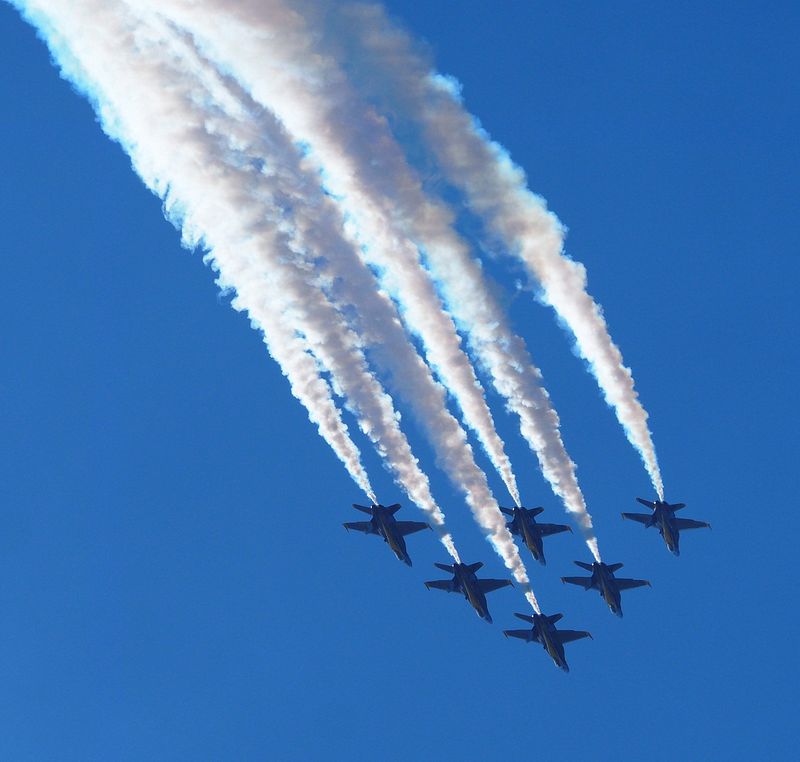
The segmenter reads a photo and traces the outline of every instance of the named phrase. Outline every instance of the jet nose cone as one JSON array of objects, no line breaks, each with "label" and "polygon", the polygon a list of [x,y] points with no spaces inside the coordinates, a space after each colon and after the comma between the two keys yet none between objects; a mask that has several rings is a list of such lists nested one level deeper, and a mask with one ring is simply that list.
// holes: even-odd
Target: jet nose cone
[{"label": "jet nose cone", "polygon": [[493,620],[491,616],[487,611],[482,617],[485,621],[489,623],[493,623]]},{"label": "jet nose cone", "polygon": [[560,665],[560,666],[562,670],[566,673],[569,673],[570,670],[569,667],[566,662],[565,662]]},{"label": "jet nose cone", "polygon": [[405,564],[409,567],[412,567],[412,562],[410,558],[411,557],[406,556],[403,560]]}]

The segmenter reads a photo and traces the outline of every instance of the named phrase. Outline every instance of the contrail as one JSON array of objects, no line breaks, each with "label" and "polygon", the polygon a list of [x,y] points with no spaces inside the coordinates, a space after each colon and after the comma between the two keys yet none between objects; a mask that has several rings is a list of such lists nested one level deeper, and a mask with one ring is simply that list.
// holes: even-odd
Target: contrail
[{"label": "contrail", "polygon": [[159,41],[148,38],[147,29],[126,16],[119,4],[111,11],[109,2],[51,0],[23,5],[23,10],[42,31],[65,76],[91,97],[107,134],[123,144],[145,184],[164,199],[166,216],[180,226],[186,245],[205,244],[220,275],[220,284],[236,289],[235,307],[246,310],[265,333],[296,325],[319,361],[332,372],[333,379],[358,417],[359,423],[386,459],[406,492],[430,517],[453,558],[459,559],[451,538],[444,529],[442,513],[431,496],[428,483],[399,428],[392,402],[369,372],[355,336],[341,328],[338,313],[291,262],[293,254],[282,229],[280,210],[251,195],[255,175],[253,167],[237,166],[235,153],[225,146],[225,139],[209,130],[203,105],[208,96],[160,57]]},{"label": "contrail", "polygon": [[[444,463],[449,465],[448,472],[466,493],[467,500],[476,518],[506,565],[526,590],[531,605],[535,606],[524,566],[496,502],[489,491],[484,475],[475,465],[468,446],[454,448],[451,441],[447,448],[448,456]],[[159,3],[158,10],[180,26],[199,37],[202,51],[215,61],[219,60],[203,33],[203,23],[198,23],[203,15],[203,9],[193,6],[189,14],[176,13],[175,9],[181,4]],[[246,29],[224,30],[230,15],[214,19],[212,13],[213,38],[239,39],[243,33],[248,37]],[[452,433],[440,437],[440,443],[463,435],[459,427],[453,421],[449,429]],[[222,67],[236,75],[236,69],[223,60]],[[236,45],[237,51],[247,49],[246,38]],[[256,97],[266,108],[274,108],[274,103]],[[435,432],[446,422],[440,418],[438,424],[432,428]],[[325,173],[331,173],[331,165],[325,162]],[[284,35],[276,35],[276,40],[284,40]],[[279,115],[285,119],[285,114],[279,110]],[[271,79],[271,71],[264,79]],[[270,45],[270,54],[274,51]]]},{"label": "contrail", "polygon": [[[420,337],[428,360],[460,407],[464,421],[475,433],[493,465],[501,477],[515,503],[521,503],[515,475],[501,439],[497,433],[492,415],[471,362],[460,346],[460,339],[452,320],[442,306],[434,285],[420,263],[417,249],[407,241],[394,236],[386,220],[369,208],[363,199],[355,199],[357,208],[348,210],[357,221],[357,232],[368,232],[362,254],[365,260],[383,273],[382,283],[391,294],[402,302],[402,319],[411,331]],[[203,14],[203,6],[192,6],[187,17],[185,4],[164,2],[152,3],[141,0],[132,4],[139,7],[150,6],[152,11],[168,15],[190,30],[196,30],[197,18]],[[263,6],[273,12],[275,8],[268,3]]]},{"label": "contrail", "polygon": [[574,335],[578,351],[585,360],[634,448],[638,451],[659,497],[663,500],[664,490],[652,437],[647,425],[648,415],[639,400],[630,369],[625,366],[621,352],[611,338],[602,310],[587,292],[586,267],[563,254],[564,230],[556,216],[548,211],[542,199],[528,191],[524,173],[498,143],[494,142],[462,105],[458,86],[452,79],[435,74],[425,55],[418,52],[408,36],[389,22],[380,6],[354,4],[337,9],[343,19],[340,28],[359,47],[356,57],[361,70],[374,82],[373,94],[389,95],[395,108],[400,107],[423,126],[426,145],[431,148],[448,179],[464,193],[470,206],[502,240],[506,249],[515,254],[542,286],[544,299]]},{"label": "contrail", "polygon": [[[291,235],[296,244],[296,251],[308,250],[311,259],[306,263],[309,268],[329,270],[344,301],[357,307],[362,336],[397,382],[397,387],[415,407],[445,471],[458,488],[464,490],[472,512],[526,591],[529,583],[515,546],[482,473],[475,463],[465,434],[446,407],[444,390],[434,379],[405,334],[392,303],[377,291],[374,277],[359,258],[352,242],[346,240],[341,233],[341,220],[337,207],[323,192],[317,176],[301,167],[301,155],[275,119],[267,110],[258,109],[245,121],[249,134],[244,133],[233,120],[227,119],[214,128],[233,138],[239,151],[255,156],[269,153],[270,175],[293,210]],[[231,81],[219,82],[241,109],[253,111],[255,104]]]},{"label": "contrail", "polygon": [[[382,118],[366,107],[352,91],[334,61],[321,55],[313,46],[320,37],[308,29],[303,18],[274,2],[258,9],[235,7],[243,15],[220,11],[218,4],[208,0],[186,12],[182,2],[159,3],[175,21],[197,33],[206,52],[239,78],[260,103],[275,110],[295,136],[307,143],[324,168],[326,179],[369,242],[410,238],[420,243],[446,295],[449,308],[470,333],[471,347],[489,371],[496,389],[505,397],[510,408],[520,417],[521,431],[537,455],[543,473],[581,529],[594,556],[600,558],[591,520],[575,475],[575,467],[564,448],[559,431],[559,420],[521,339],[514,336],[499,305],[492,297],[481,273],[465,245],[453,231],[450,212],[426,198]],[[398,247],[390,248],[392,256],[382,260],[391,287],[397,269]],[[394,280],[402,305],[419,298],[418,290],[404,291],[401,275]]]}]

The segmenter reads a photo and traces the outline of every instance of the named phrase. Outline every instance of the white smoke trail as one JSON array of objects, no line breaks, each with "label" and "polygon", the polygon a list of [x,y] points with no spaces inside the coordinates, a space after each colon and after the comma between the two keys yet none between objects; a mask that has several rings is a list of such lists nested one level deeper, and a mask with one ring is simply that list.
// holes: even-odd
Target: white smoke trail
[{"label": "white smoke trail", "polygon": [[[249,194],[256,171],[237,165],[233,153],[225,148],[224,138],[209,131],[202,103],[208,96],[160,59],[158,43],[147,39],[146,28],[133,22],[109,2],[48,0],[26,4],[23,8],[44,33],[65,75],[92,96],[106,132],[124,145],[145,184],[164,198],[167,215],[180,224],[187,245],[207,244],[223,285],[233,286],[236,291],[235,307],[245,309],[269,338],[273,331],[284,338],[290,326],[300,326],[306,341],[322,363],[332,371],[336,382],[359,417],[359,423],[389,462],[397,478],[412,499],[427,512],[453,558],[458,559],[452,540],[443,527],[443,515],[431,496],[428,483],[400,430],[392,403],[368,371],[354,336],[340,329],[337,314],[321,293],[303,280],[301,271],[290,263],[292,253],[281,230],[281,220],[264,212],[266,207]],[[292,354],[292,347],[287,343],[285,353]]]},{"label": "white smoke trail", "polygon": [[[467,493],[467,499],[475,517],[487,533],[492,543],[518,581],[528,590],[527,594],[533,606],[533,596],[529,589],[528,579],[517,549],[505,525],[505,521],[488,489],[483,475],[477,468],[465,443],[464,447],[451,448],[449,472]],[[213,55],[214,45],[208,43],[209,35],[215,44],[221,39],[236,43],[231,49],[242,54],[243,59],[249,59],[253,52],[266,52],[249,50],[246,54],[251,28],[249,24],[243,27],[236,24],[231,14],[226,13],[219,17],[205,14],[205,7],[192,6],[188,14],[179,11],[185,10],[181,2],[171,3],[158,3],[158,10],[175,22],[200,38],[204,53],[218,61],[220,57]],[[269,53],[273,55],[275,45],[280,45],[285,38],[282,33],[269,42]],[[236,68],[223,58],[222,62],[225,69],[236,74]],[[271,109],[274,105],[269,99],[263,100],[253,93],[261,103]],[[273,70],[259,81],[274,81]],[[453,426],[453,437],[463,434],[458,426]],[[325,171],[331,173],[331,164],[325,163]],[[285,118],[285,114],[281,110],[280,115]],[[454,455],[459,459],[453,460]]]},{"label": "white smoke trail", "polygon": [[[206,51],[244,82],[257,100],[275,110],[298,138],[309,144],[324,167],[328,181],[371,244],[367,252],[384,247],[393,255],[379,261],[386,269],[390,288],[397,269],[398,247],[391,244],[408,236],[424,244],[427,257],[448,296],[449,307],[470,332],[471,346],[492,375],[495,386],[521,420],[521,430],[538,456],[542,471],[580,527],[594,556],[600,558],[590,518],[575,476],[575,467],[565,450],[558,429],[559,421],[521,340],[511,332],[501,308],[493,301],[479,268],[451,227],[450,213],[426,198],[382,119],[369,109],[350,90],[335,62],[320,55],[314,48],[320,36],[307,28],[303,19],[275,2],[256,9],[233,5],[241,15],[220,12],[219,4],[208,0],[187,10],[181,0],[167,2],[170,16],[199,35]],[[421,295],[399,276],[393,281],[403,304],[415,301]],[[421,266],[409,260],[408,268]]]},{"label": "white smoke trail", "polygon": [[376,95],[391,92],[392,103],[424,126],[426,144],[432,149],[449,180],[464,192],[471,207],[503,241],[507,249],[517,255],[543,288],[543,297],[573,333],[579,353],[585,359],[632,445],[640,454],[658,496],[663,499],[664,490],[653,441],[647,425],[648,415],[638,398],[631,371],[625,366],[621,352],[611,338],[601,309],[588,294],[586,268],[563,253],[564,230],[555,215],[548,211],[542,200],[527,189],[525,175],[499,144],[493,142],[474,117],[463,108],[458,87],[452,79],[436,75],[425,56],[416,51],[410,38],[391,24],[379,6],[354,4],[336,10],[346,19],[339,28],[360,48],[355,57],[361,70],[370,74]]}]

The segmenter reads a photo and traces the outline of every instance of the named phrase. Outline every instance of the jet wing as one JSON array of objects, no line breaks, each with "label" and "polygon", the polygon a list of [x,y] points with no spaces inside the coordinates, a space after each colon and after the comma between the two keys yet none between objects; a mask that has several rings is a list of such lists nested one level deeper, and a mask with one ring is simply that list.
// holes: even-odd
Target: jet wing
[{"label": "jet wing", "polygon": [[649,524],[653,519],[652,515],[639,514],[623,512],[621,515],[625,519],[633,520],[644,525]]},{"label": "jet wing", "polygon": [[568,531],[572,531],[571,526],[563,525],[543,523],[539,523],[538,526],[542,536],[546,536]]},{"label": "jet wing", "polygon": [[587,637],[591,639],[592,637],[590,633],[586,631],[562,630],[557,630],[556,633],[559,639],[562,644],[585,638]]},{"label": "jet wing", "polygon": [[430,526],[426,522],[404,521],[397,521],[396,525],[398,532],[403,536],[407,535],[426,529],[430,529]]},{"label": "jet wing", "polygon": [[507,586],[511,586],[512,582],[509,580],[487,579],[478,579],[478,585],[481,591],[485,594]]},{"label": "jet wing", "polygon": [[676,518],[674,521],[676,527],[680,530],[685,530],[699,528],[711,528],[710,523],[688,519]]},{"label": "jet wing", "polygon": [[587,590],[591,588],[592,584],[592,577],[572,577],[568,576],[561,578],[563,583],[574,584],[582,587]]},{"label": "jet wing", "polygon": [[435,581],[428,581],[424,583],[427,589],[438,589],[442,590],[446,592],[454,592],[455,590],[452,580],[439,580]]},{"label": "jet wing", "polygon": [[515,630],[504,630],[503,633],[506,637],[512,637],[521,639],[526,641],[530,640],[531,636],[531,629],[519,629]]},{"label": "jet wing", "polygon": [[646,580],[634,579],[621,579],[617,578],[616,581],[618,589],[622,591],[644,586],[651,586],[650,582]]},{"label": "jet wing", "polygon": [[362,522],[347,522],[342,525],[348,530],[353,530],[369,534],[376,534],[373,523],[369,521],[364,521]]}]

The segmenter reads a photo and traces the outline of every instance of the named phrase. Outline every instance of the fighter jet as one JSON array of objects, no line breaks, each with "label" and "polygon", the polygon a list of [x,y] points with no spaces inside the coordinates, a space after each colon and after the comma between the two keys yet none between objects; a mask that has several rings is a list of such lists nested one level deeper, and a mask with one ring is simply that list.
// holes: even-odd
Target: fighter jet
[{"label": "fighter jet", "polygon": [[368,514],[372,517],[369,521],[355,522],[347,522],[342,525],[348,530],[353,530],[381,536],[390,547],[398,559],[412,567],[412,562],[407,551],[404,536],[426,529],[431,529],[426,522],[404,521],[395,521],[394,514],[401,508],[400,504],[396,504],[386,507],[380,504],[374,504],[370,507],[352,504],[355,509]]},{"label": "fighter jet", "polygon": [[542,538],[550,535],[572,530],[569,526],[563,525],[543,523],[537,523],[534,517],[543,512],[544,508],[540,507],[529,509],[524,507],[504,508],[499,508],[504,514],[514,518],[507,525],[508,530],[513,534],[521,537],[535,559],[543,565],[547,563],[544,555]]},{"label": "fighter jet", "polygon": [[577,566],[592,572],[591,577],[562,577],[562,582],[582,586],[585,590],[596,589],[607,604],[611,611],[622,618],[621,591],[647,585],[651,586],[649,581],[637,579],[616,579],[613,573],[623,567],[622,563],[606,565],[602,562],[587,563],[574,561]]},{"label": "fighter jet", "polygon": [[462,593],[480,617],[490,623],[493,621],[488,609],[485,594],[504,587],[512,585],[511,580],[487,579],[478,579],[474,573],[484,565],[480,562],[471,564],[456,563],[452,565],[437,563],[433,564],[438,568],[454,575],[452,580],[434,581],[428,581],[424,583],[427,589],[435,588],[449,592]]},{"label": "fighter jet", "polygon": [[518,638],[530,643],[534,641],[540,643],[550,656],[555,664],[565,672],[569,672],[569,667],[565,659],[564,644],[587,637],[592,638],[591,634],[586,631],[558,630],[554,624],[562,618],[563,614],[548,615],[540,614],[531,615],[515,613],[516,617],[522,620],[533,624],[532,629],[512,630],[504,630],[504,636]]},{"label": "fighter jet", "polygon": [[653,502],[637,497],[636,500],[652,510],[652,514],[621,513],[623,518],[639,522],[646,527],[656,526],[661,534],[668,549],[676,556],[680,556],[679,543],[680,531],[698,528],[711,528],[710,524],[706,522],[680,518],[675,517],[675,512],[685,507],[684,503],[672,504],[657,500]]}]

